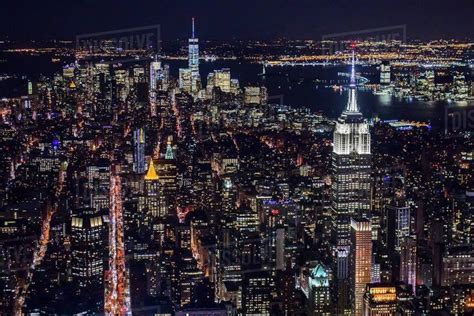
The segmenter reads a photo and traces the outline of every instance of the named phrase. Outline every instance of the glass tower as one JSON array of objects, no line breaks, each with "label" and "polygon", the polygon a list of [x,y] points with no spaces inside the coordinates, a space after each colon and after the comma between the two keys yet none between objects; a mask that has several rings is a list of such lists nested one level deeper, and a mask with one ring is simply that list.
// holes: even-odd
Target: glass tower
[{"label": "glass tower", "polygon": [[189,45],[188,52],[188,62],[189,70],[190,68],[193,73],[199,73],[199,49],[198,38],[195,38],[195,34],[194,17],[192,19],[192,37],[188,40]]}]

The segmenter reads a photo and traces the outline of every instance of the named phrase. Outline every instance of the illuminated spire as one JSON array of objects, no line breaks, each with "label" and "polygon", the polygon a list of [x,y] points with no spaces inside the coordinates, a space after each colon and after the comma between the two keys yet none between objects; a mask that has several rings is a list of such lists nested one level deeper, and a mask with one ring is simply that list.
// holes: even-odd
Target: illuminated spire
[{"label": "illuminated spire", "polygon": [[355,72],[355,55],[354,50],[352,50],[352,54],[351,71],[350,86],[353,87],[357,86],[356,85]]},{"label": "illuminated spire", "polygon": [[353,49],[352,53],[351,72],[351,73],[349,89],[349,97],[346,109],[346,112],[359,112],[358,106],[357,104],[356,87],[355,66],[355,54]]},{"label": "illuminated spire", "polygon": [[193,16],[192,21],[192,36],[188,41],[189,44],[188,49],[188,65],[191,70],[194,74],[195,75],[199,75],[199,49],[198,38],[195,37],[195,19]]},{"label": "illuminated spire", "polygon": [[153,163],[153,159],[151,158],[150,157],[150,161],[147,173],[144,178],[146,180],[158,180],[159,178],[157,174]]}]

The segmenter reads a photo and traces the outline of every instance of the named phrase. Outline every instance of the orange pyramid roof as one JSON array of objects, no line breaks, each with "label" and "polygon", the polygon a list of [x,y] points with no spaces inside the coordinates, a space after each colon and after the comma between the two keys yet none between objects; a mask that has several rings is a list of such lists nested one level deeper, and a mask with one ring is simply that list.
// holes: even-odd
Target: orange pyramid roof
[{"label": "orange pyramid roof", "polygon": [[148,170],[144,178],[146,180],[157,180],[159,179],[158,174],[157,174],[153,163],[153,159],[151,158],[150,157],[150,161],[149,165]]}]

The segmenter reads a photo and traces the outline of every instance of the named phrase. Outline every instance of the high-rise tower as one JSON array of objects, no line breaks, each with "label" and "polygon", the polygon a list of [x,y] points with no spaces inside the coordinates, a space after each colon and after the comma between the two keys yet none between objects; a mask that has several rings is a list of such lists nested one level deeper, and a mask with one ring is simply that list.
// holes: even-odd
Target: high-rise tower
[{"label": "high-rise tower", "polygon": [[400,255],[400,281],[402,281],[409,285],[411,285],[413,294],[416,294],[416,284],[417,276],[416,278],[417,270],[417,242],[414,236],[406,236],[401,238],[400,247],[401,248]]},{"label": "high-rise tower", "polygon": [[199,70],[199,40],[195,36],[195,29],[194,16],[192,19],[192,35],[188,42],[188,68],[179,68],[179,87],[181,91],[195,95],[201,90],[201,80]]},{"label": "high-rise tower", "polygon": [[354,52],[353,51],[348,103],[345,110],[337,121],[334,134],[334,144],[332,156],[332,209],[333,231],[337,246],[344,246],[349,244],[350,238],[350,218],[360,216],[369,217],[370,201],[371,148],[369,127],[367,122],[363,117],[357,105]]},{"label": "high-rise tower", "polygon": [[90,206],[94,208],[98,211],[103,208],[108,208],[109,204],[110,168],[110,162],[104,159],[102,159],[91,165],[87,167],[88,185],[87,185],[90,195]]},{"label": "high-rise tower", "polygon": [[157,56],[155,54],[155,59],[150,63],[150,67],[149,72],[150,72],[149,83],[149,94],[150,108],[150,112],[151,116],[156,116],[157,96],[158,82],[161,81],[162,75],[162,73],[161,62],[157,60]]},{"label": "high-rise tower", "polygon": [[322,264],[319,264],[311,271],[308,282],[309,290],[309,303],[310,309],[308,314],[313,315],[329,316],[331,311],[330,287],[329,286],[329,276],[326,269]]},{"label": "high-rise tower", "polygon": [[157,60],[157,56],[150,64],[150,75],[149,82],[150,90],[156,90],[158,87],[158,81],[161,79],[162,75],[162,71],[161,62]]},{"label": "high-rise tower", "polygon": [[195,37],[195,21],[193,16],[192,21],[192,37],[188,40],[189,45],[188,52],[189,53],[188,58],[188,62],[189,70],[190,68],[193,73],[199,73],[199,49],[198,38]]},{"label": "high-rise tower", "polygon": [[106,244],[104,241],[107,235],[107,227],[102,213],[93,208],[83,208],[74,213],[71,219],[71,271],[72,277],[79,289],[85,293],[90,293],[99,289],[103,286],[103,276],[105,264]]},{"label": "high-rise tower", "polygon": [[350,271],[353,314],[357,316],[363,315],[363,304],[366,285],[371,282],[372,252],[371,225],[370,220],[360,218],[362,219],[351,219],[351,240]]},{"label": "high-rise tower", "polygon": [[350,289],[349,253],[351,253],[351,242],[350,238],[351,226],[351,218],[361,216],[369,217],[370,197],[371,153],[369,126],[359,110],[357,103],[354,53],[352,53],[352,61],[348,102],[345,110],[337,121],[334,133],[334,144],[332,156],[332,171],[331,198],[332,228],[335,250],[334,264],[337,274],[337,314],[351,314],[351,307],[349,295]]},{"label": "high-rise tower", "polygon": [[168,215],[174,215],[176,211],[177,178],[177,174],[176,155],[175,149],[172,144],[172,137],[168,136],[166,150],[164,159],[157,160],[155,165],[157,173],[160,175],[160,184],[162,189],[162,193],[166,202],[168,210]]},{"label": "high-rise tower", "polygon": [[152,158],[150,158],[149,166],[146,175],[144,176],[145,186],[145,195],[139,198],[139,202],[138,207],[139,210],[146,209],[150,215],[154,218],[164,218],[166,215],[166,206],[163,194],[162,185],[160,184],[159,177],[155,169],[154,163]]},{"label": "high-rise tower", "polygon": [[144,128],[142,128],[134,130],[133,135],[134,147],[133,168],[134,172],[141,174],[145,172],[145,133],[143,129]]}]

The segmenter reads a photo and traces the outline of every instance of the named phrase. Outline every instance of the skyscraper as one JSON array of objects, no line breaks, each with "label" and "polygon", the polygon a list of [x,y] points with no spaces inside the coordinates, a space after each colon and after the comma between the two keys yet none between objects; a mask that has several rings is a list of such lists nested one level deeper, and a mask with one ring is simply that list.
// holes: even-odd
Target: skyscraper
[{"label": "skyscraper", "polygon": [[211,93],[213,88],[219,88],[222,92],[229,93],[231,92],[231,76],[230,69],[228,68],[224,68],[222,69],[218,69],[208,75],[207,86],[208,93]]},{"label": "skyscraper", "polygon": [[199,42],[198,38],[195,37],[195,21],[193,16],[192,21],[192,36],[188,41],[189,45],[188,50],[188,66],[190,70],[194,73],[199,73]]},{"label": "skyscraper", "polygon": [[371,148],[369,126],[359,110],[357,103],[355,69],[355,58],[353,52],[351,71],[348,102],[345,110],[337,121],[334,136],[334,144],[332,158],[331,202],[332,224],[332,234],[336,248],[334,262],[337,277],[338,307],[338,314],[350,313],[349,294],[349,258],[348,254],[352,252],[350,243],[351,217],[369,216],[370,202]]},{"label": "skyscraper", "polygon": [[350,217],[361,216],[369,217],[370,201],[371,148],[369,127],[367,122],[363,117],[357,105],[354,52],[352,55],[352,64],[348,103],[346,109],[342,114],[336,124],[334,135],[334,144],[332,156],[332,209],[333,231],[337,246],[346,245],[349,243],[350,227]]},{"label": "skyscraper", "polygon": [[139,210],[146,209],[150,215],[154,218],[164,218],[166,215],[166,206],[163,193],[162,187],[159,180],[159,177],[155,169],[152,158],[150,158],[149,166],[146,174],[144,178],[145,184],[145,195],[139,198]]},{"label": "skyscraper", "polygon": [[455,284],[474,284],[474,278],[473,268],[474,264],[474,245],[461,245],[459,246],[452,246],[448,248],[442,259],[442,286],[451,286]]},{"label": "skyscraper", "polygon": [[387,62],[385,62],[380,65],[380,84],[383,85],[388,85],[390,84],[391,76],[391,67],[389,63]]},{"label": "skyscraper", "polygon": [[103,277],[106,254],[106,246],[104,240],[106,239],[107,227],[103,216],[93,208],[87,208],[77,211],[71,218],[71,273],[74,280],[79,288],[83,289],[84,293],[93,289],[96,290],[103,286]]},{"label": "skyscraper", "polygon": [[399,252],[400,250],[401,239],[405,237],[410,235],[411,231],[411,214],[410,206],[406,205],[405,201],[397,201],[392,204],[385,207],[385,216],[383,217],[384,227],[383,235],[385,244],[389,251],[395,251]]},{"label": "skyscraper", "polygon": [[199,70],[199,44],[198,38],[195,37],[195,29],[194,16],[192,19],[192,36],[189,40],[188,55],[188,66],[191,73],[191,92],[194,94],[198,93],[201,88],[201,80]]},{"label": "skyscraper", "polygon": [[351,315],[351,307],[349,294],[350,290],[349,265],[350,246],[348,245],[346,246],[339,246],[336,251],[336,262],[337,292],[337,315]]},{"label": "skyscraper", "polygon": [[357,219],[351,218],[351,267],[350,274],[352,281],[351,283],[352,287],[352,298],[354,315],[363,315],[363,304],[366,285],[371,282],[372,252],[371,227],[370,220],[364,219]]},{"label": "skyscraper", "polygon": [[158,81],[160,80],[162,75],[161,63],[155,59],[155,60],[150,63],[150,83],[149,81],[150,86],[150,90],[154,90],[157,89],[158,85]]},{"label": "skyscraper", "polygon": [[161,66],[161,62],[157,61],[155,57],[155,60],[150,63],[150,68],[149,89],[150,109],[150,113],[152,116],[156,116],[156,108],[157,102],[156,98],[157,94],[158,83],[161,79],[162,75]]},{"label": "skyscraper", "polygon": [[181,91],[195,95],[200,91],[201,87],[201,80],[199,70],[199,49],[198,38],[195,37],[195,29],[194,18],[192,18],[192,35],[188,42],[188,68],[179,68],[179,87]]},{"label": "skyscraper", "polygon": [[179,88],[184,92],[191,93],[192,91],[192,87],[193,73],[191,69],[189,68],[180,68],[179,71]]},{"label": "skyscraper", "polygon": [[416,240],[414,236],[406,236],[401,239],[400,244],[401,251],[400,252],[400,280],[412,286],[413,293],[415,293],[416,287],[417,261],[417,245]]},{"label": "skyscraper", "polygon": [[133,171],[137,173],[144,173],[145,171],[145,133],[142,127],[139,129],[135,129],[133,134],[134,146],[134,154],[133,167]]},{"label": "skyscraper", "polygon": [[162,193],[165,200],[168,215],[174,215],[176,211],[176,207],[177,179],[177,171],[176,154],[175,149],[172,144],[172,137],[170,136],[167,140],[166,150],[164,159],[156,160],[156,170],[159,175],[160,179],[159,181],[162,188]]},{"label": "skyscraper", "polygon": [[232,182],[232,180],[230,176],[224,176],[221,190],[222,200],[222,211],[227,214],[228,214],[235,210],[237,197],[237,190],[235,186]]},{"label": "skyscraper", "polygon": [[87,167],[88,185],[87,185],[90,197],[90,206],[94,208],[98,211],[103,208],[109,208],[109,203],[110,165],[108,160],[101,159],[96,163]]},{"label": "skyscraper", "polygon": [[363,315],[378,316],[392,315],[396,315],[397,309],[397,291],[396,287],[390,284],[368,284],[366,290],[364,297],[364,306]]},{"label": "skyscraper", "polygon": [[243,282],[242,298],[243,304],[243,310],[245,315],[270,315],[270,306],[272,289],[275,285],[271,271],[259,271],[257,272],[250,272],[245,274]]},{"label": "skyscraper", "polygon": [[311,272],[308,283],[309,287],[309,292],[310,305],[309,315],[330,315],[331,309],[331,304],[329,286],[329,276],[325,268],[322,264],[318,264]]}]

